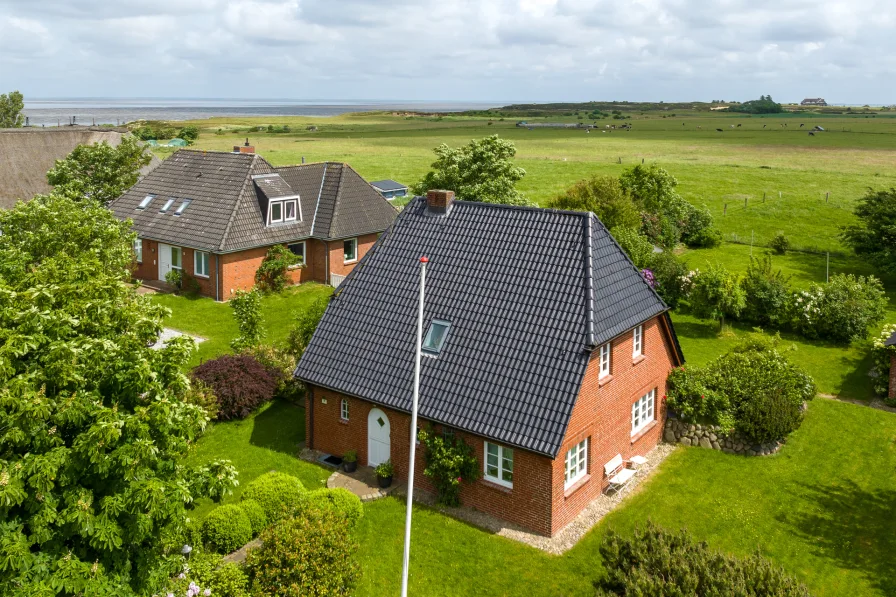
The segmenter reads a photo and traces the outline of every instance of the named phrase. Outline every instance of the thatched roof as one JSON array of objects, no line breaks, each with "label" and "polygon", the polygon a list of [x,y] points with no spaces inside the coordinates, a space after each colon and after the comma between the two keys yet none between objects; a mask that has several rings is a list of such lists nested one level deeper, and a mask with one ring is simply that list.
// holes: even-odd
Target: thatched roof
[{"label": "thatched roof", "polygon": [[[64,158],[80,144],[92,144],[105,141],[114,146],[119,144],[127,129],[120,128],[86,127],[39,128],[0,129],[0,208],[11,208],[19,199],[28,200],[37,194],[49,192],[51,188],[46,179],[46,172],[53,167],[55,160]],[[154,156],[153,161],[141,174],[145,174],[161,162]]]}]

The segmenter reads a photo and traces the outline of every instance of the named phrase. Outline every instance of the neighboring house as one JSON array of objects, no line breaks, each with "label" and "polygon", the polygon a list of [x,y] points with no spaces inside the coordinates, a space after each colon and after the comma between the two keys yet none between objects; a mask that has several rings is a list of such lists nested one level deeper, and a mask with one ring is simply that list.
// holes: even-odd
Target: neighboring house
[{"label": "neighboring house", "polygon": [[109,206],[120,219],[131,219],[139,237],[135,249],[137,264],[134,278],[145,280],[163,280],[170,269],[179,269],[197,279],[203,295],[226,301],[235,290],[252,288],[257,269],[271,245],[284,244],[304,261],[288,273],[293,282],[315,281],[337,285],[374,244],[378,235],[389,227],[398,212],[346,164],[329,162],[274,168],[249,146],[236,147],[234,153],[191,150],[178,151]]},{"label": "neighboring house", "polygon": [[[891,357],[891,362],[889,374],[889,388],[888,397],[891,399],[896,399],[896,354]],[[896,346],[896,332],[894,332],[886,342],[885,340],[885,346]]]},{"label": "neighboring house", "polygon": [[405,197],[408,192],[408,187],[396,181],[389,179],[371,182],[370,185],[376,190],[385,198],[389,200],[399,197]]},{"label": "neighboring house", "polygon": [[[55,164],[56,160],[65,158],[79,145],[90,145],[104,141],[116,147],[127,132],[124,128],[67,126],[63,127],[31,127],[11,129],[0,129],[0,208],[12,208],[18,200],[29,200],[36,195],[49,193],[52,188],[47,181],[47,173]],[[140,171],[144,176],[161,162],[154,155],[151,163]]]},{"label": "neighboring house", "polygon": [[[306,384],[306,439],[308,447],[338,455],[356,449],[360,464],[372,466],[391,458],[397,478],[407,476],[419,280],[419,258],[427,256],[424,334],[418,425],[463,438],[475,450],[483,475],[479,481],[462,484],[462,503],[547,536],[557,533],[608,486],[603,467],[619,453],[624,459],[648,453],[661,439],[667,374],[684,361],[666,307],[594,214],[460,201],[449,191],[434,191],[412,201],[335,294],[294,374]],[[415,484],[432,491],[424,470],[424,450],[418,450]]]},{"label": "neighboring house", "polygon": [[805,106],[828,106],[827,102],[822,98],[807,98],[802,101],[800,105]]}]

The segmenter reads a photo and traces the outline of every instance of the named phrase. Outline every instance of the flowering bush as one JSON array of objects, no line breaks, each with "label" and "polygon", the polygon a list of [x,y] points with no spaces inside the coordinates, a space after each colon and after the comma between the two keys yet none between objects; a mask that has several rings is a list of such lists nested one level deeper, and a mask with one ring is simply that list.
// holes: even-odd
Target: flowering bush
[{"label": "flowering bush", "polygon": [[364,514],[362,503],[359,497],[344,488],[331,488],[333,489],[324,488],[312,491],[305,494],[303,501],[303,507],[309,506],[316,508],[331,508],[336,512],[345,517],[348,521],[350,526],[354,527]]},{"label": "flowering bush", "polygon": [[472,448],[460,438],[453,435],[437,435],[431,428],[427,430],[420,430],[418,437],[423,445],[426,465],[423,473],[431,479],[437,490],[437,498],[439,503],[450,506],[458,506],[460,502],[459,496],[461,483],[465,481],[470,482],[476,480],[480,473],[480,467]]},{"label": "flowering bush", "polygon": [[249,552],[246,562],[246,568],[251,579],[253,593],[259,595],[276,595],[280,597],[318,597],[350,594],[361,572],[355,556],[358,546],[352,536],[349,521],[331,508],[307,508],[300,517],[287,519],[261,533],[262,546]]},{"label": "flowering bush", "polygon": [[650,265],[654,280],[656,290],[670,308],[676,308],[682,299],[686,299],[691,285],[691,279],[686,265],[670,251],[665,251],[653,254]]},{"label": "flowering bush", "polygon": [[244,510],[239,505],[227,504],[212,510],[205,519],[202,526],[202,535],[204,543],[212,550],[222,553],[230,553],[240,548],[252,539],[252,526],[249,518]]},{"label": "flowering bush", "polygon": [[885,343],[896,331],[896,323],[885,325],[882,331],[874,341],[872,345],[872,353],[873,366],[878,374],[874,379],[874,389],[877,394],[885,397],[888,396],[889,386],[889,373],[893,356],[896,356],[896,345],[886,346]]},{"label": "flowering bush", "polygon": [[218,401],[218,420],[224,420],[246,417],[262,404],[272,399],[280,381],[280,373],[263,365],[251,355],[225,355],[205,362],[194,369],[191,374],[192,378],[200,381],[211,387]]},{"label": "flowering bush", "polygon": [[656,282],[655,276],[652,270],[648,268],[641,269],[642,276],[650,287],[655,289],[657,285]]},{"label": "flowering bush", "polygon": [[831,277],[830,282],[826,284],[812,284],[808,290],[793,292],[788,309],[790,322],[795,331],[809,338],[823,338],[844,343],[867,337],[868,326],[877,324],[882,320],[887,303],[887,299],[880,281],[874,277],[855,276],[851,274],[839,274]]},{"label": "flowering bush", "polygon": [[170,583],[167,589],[161,595],[165,597],[249,597],[248,589],[249,583],[248,578],[239,565],[232,563],[222,563],[222,556],[194,548],[189,560],[184,565],[182,570]]},{"label": "flowering bush", "polygon": [[305,488],[299,479],[289,474],[277,472],[271,472],[260,476],[248,484],[241,497],[242,501],[255,500],[260,504],[269,523],[275,522],[287,516],[293,515],[301,503]]}]

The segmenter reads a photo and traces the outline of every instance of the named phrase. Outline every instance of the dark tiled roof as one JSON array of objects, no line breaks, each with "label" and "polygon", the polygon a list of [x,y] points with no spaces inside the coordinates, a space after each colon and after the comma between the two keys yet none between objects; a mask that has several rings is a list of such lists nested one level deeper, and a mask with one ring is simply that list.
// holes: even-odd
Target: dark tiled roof
[{"label": "dark tiled roof", "polygon": [[444,349],[437,358],[422,358],[420,416],[517,447],[556,457],[588,364],[591,347],[667,310],[599,221],[591,214],[456,201],[447,217],[428,214],[423,198],[411,202],[336,292],[295,373],[305,381],[408,412],[412,389],[420,256],[428,256],[424,327],[434,319],[448,320],[451,325]]},{"label": "dark tiled roof", "polygon": [[[386,230],[398,212],[351,168],[341,163],[312,164],[275,168],[258,155],[188,150],[180,150],[163,162],[150,174],[110,205],[117,217],[133,219],[135,229],[141,237],[213,251],[226,252],[306,238],[336,239]],[[263,209],[268,199],[299,194],[301,220],[267,227]],[[191,206],[180,216],[173,216],[173,210],[160,214],[159,207],[167,197],[192,199]],[[158,196],[147,209],[141,210],[136,207],[148,193]],[[280,176],[258,178],[269,173]]]},{"label": "dark tiled roof", "polygon": [[896,345],[896,332],[895,332],[884,342],[885,346],[892,346]]},{"label": "dark tiled roof", "polygon": [[406,190],[408,187],[396,181],[389,179],[374,181],[369,184],[379,190],[385,192],[400,190]]}]

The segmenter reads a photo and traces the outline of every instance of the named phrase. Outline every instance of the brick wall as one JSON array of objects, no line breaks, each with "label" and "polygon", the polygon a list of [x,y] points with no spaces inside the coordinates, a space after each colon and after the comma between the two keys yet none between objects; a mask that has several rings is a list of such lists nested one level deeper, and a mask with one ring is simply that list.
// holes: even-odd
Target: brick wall
[{"label": "brick wall", "polygon": [[[306,437],[311,438],[310,447],[340,456],[352,448],[358,452],[358,461],[361,466],[367,466],[367,416],[373,408],[378,408],[386,414],[390,424],[391,459],[395,470],[396,482],[406,482],[409,467],[410,415],[313,386],[306,400]],[[510,489],[489,482],[483,479],[462,486],[461,499],[463,504],[546,535],[551,534],[551,484],[552,468],[551,459],[516,448],[514,452],[514,487]],[[424,465],[423,448],[418,444],[415,468],[415,486],[430,491],[435,490],[423,473]],[[458,430],[457,435],[465,440],[473,449],[481,466],[484,461],[484,439]],[[341,399],[349,401],[349,421],[342,421],[340,413]],[[430,423],[418,418],[418,426],[425,429]]]},{"label": "brick wall", "polygon": [[[222,277],[221,300],[228,300],[235,290],[249,290],[255,285],[255,274],[270,247],[259,247],[242,251],[220,255],[223,270]],[[319,268],[308,266],[289,270],[287,276],[293,284],[311,281],[325,282],[325,276],[319,273]],[[320,261],[321,245],[320,241],[312,240],[307,240],[305,249],[306,253],[306,260],[311,264],[316,261]]]},{"label": "brick wall", "polygon": [[891,363],[889,379],[889,392],[888,397],[891,399],[896,399],[896,354],[891,357]]},{"label": "brick wall", "polygon": [[[643,325],[643,357],[632,359],[632,332],[627,332],[612,341],[610,377],[599,380],[599,350],[594,351],[560,451],[554,461],[552,482],[553,510],[551,533],[557,533],[608,486],[603,466],[619,453],[626,460],[635,455],[645,455],[660,441],[666,409],[662,399],[666,391],[666,379],[675,361],[672,345],[659,318]],[[586,438],[590,438],[587,476],[569,489],[565,489],[565,459],[567,451]],[[632,404],[653,388],[656,388],[655,421],[633,438],[631,435]]]},{"label": "brick wall", "polygon": [[135,263],[134,269],[133,278],[144,281],[158,279],[158,247],[156,242],[148,239],[141,239],[142,247],[142,261]]},{"label": "brick wall", "polygon": [[329,259],[330,273],[346,276],[353,269],[355,265],[371,248],[378,238],[378,234],[369,234],[357,237],[357,259],[349,263],[345,263],[344,258],[344,244],[343,240],[329,241]]}]

